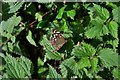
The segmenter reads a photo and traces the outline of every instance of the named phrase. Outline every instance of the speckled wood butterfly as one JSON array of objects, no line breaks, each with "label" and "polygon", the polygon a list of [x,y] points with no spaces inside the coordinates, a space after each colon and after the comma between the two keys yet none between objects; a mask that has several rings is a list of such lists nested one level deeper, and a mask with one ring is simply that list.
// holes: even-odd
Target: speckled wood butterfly
[{"label": "speckled wood butterfly", "polygon": [[52,34],[50,40],[50,41],[52,45],[55,49],[54,51],[58,51],[67,41],[67,39],[66,41],[62,35],[63,34],[59,32],[55,29],[52,30]]}]

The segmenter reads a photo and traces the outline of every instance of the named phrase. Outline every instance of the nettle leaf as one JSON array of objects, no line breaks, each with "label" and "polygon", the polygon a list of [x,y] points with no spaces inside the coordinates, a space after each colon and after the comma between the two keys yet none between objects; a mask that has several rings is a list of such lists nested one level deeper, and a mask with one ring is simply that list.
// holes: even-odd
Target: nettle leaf
[{"label": "nettle leaf", "polygon": [[112,21],[107,25],[111,35],[115,38],[119,37],[118,36],[118,26],[117,22],[113,21]]},{"label": "nettle leaf", "polygon": [[113,40],[109,40],[105,43],[110,44],[115,48],[116,47],[118,47],[119,41],[119,39],[117,38]]},{"label": "nettle leaf", "polygon": [[61,8],[58,12],[58,15],[56,17],[57,19],[61,19],[63,15],[64,11],[65,7],[66,9],[66,4],[65,6]]},{"label": "nettle leaf", "polygon": [[118,7],[112,10],[113,18],[115,21],[120,23],[120,20],[118,18],[119,13],[118,15],[119,11],[120,13],[120,7]]},{"label": "nettle leaf", "polygon": [[91,64],[91,68],[92,66],[91,71],[92,73],[96,71],[98,62],[98,58],[94,57],[90,62]]},{"label": "nettle leaf", "polygon": [[23,69],[25,73],[25,75],[30,77],[31,75],[31,71],[30,73],[31,69],[31,64],[32,64],[30,60],[22,56],[21,56],[19,60],[21,62],[19,63]]},{"label": "nettle leaf", "polygon": [[82,69],[86,67],[90,68],[91,65],[89,60],[88,57],[82,57],[78,62],[79,69]]},{"label": "nettle leaf", "polygon": [[75,60],[74,61],[74,57],[71,57],[71,58],[64,60],[61,64],[63,65],[68,69],[72,70],[73,74],[74,74],[78,75],[79,73],[78,69],[79,67]]},{"label": "nettle leaf", "polygon": [[[28,77],[30,77],[31,74],[30,73],[31,63],[29,59],[28,61],[28,59],[23,57],[23,56],[17,59],[8,54],[4,57],[6,64],[6,71],[8,72],[6,72],[10,79],[11,78],[23,78],[27,76]],[[22,65],[24,66],[21,66]]]},{"label": "nettle leaf", "polygon": [[8,13],[13,13],[17,11],[21,8],[24,3],[22,2],[11,2],[13,3],[8,3],[10,7],[9,6],[10,9]]},{"label": "nettle leaf", "polygon": [[12,33],[13,30],[15,26],[16,26],[20,23],[21,19],[21,17],[18,17],[15,15],[13,16],[6,21],[2,21],[1,24],[2,28],[2,32],[5,31],[9,33],[9,34]]},{"label": "nettle leaf", "polygon": [[97,15],[100,16],[101,19],[106,20],[109,18],[109,11],[107,9],[100,6],[96,4],[94,4],[94,8]]},{"label": "nettle leaf", "polygon": [[42,44],[44,47],[45,52],[46,50],[46,55],[45,53],[46,58],[51,59],[59,60],[65,55],[58,53],[60,52],[55,52],[53,51],[54,49],[52,45],[51,45],[49,40],[47,39],[46,35],[44,35],[42,41],[39,43]]},{"label": "nettle leaf", "polygon": [[118,79],[119,80],[120,78],[120,73],[119,75],[120,69],[120,68],[116,67],[118,68],[114,68],[112,72],[114,79]]},{"label": "nettle leaf", "polygon": [[106,25],[104,25],[104,21],[102,20],[98,17],[96,19],[91,22],[91,24],[95,25],[94,26],[87,30],[86,29],[85,35],[89,38],[99,37],[105,35],[109,33],[109,31]]},{"label": "nettle leaf", "polygon": [[67,68],[63,65],[61,64],[59,68],[62,69],[60,71],[62,75],[62,78],[66,78],[68,73]]},{"label": "nettle leaf", "polygon": [[73,55],[78,57],[89,56],[93,56],[96,52],[96,51],[94,47],[90,45],[85,43],[81,43],[81,45],[79,46],[75,46],[75,49],[74,47],[71,53]]},{"label": "nettle leaf", "polygon": [[33,44],[31,45],[37,46],[33,38],[32,37],[32,33],[29,29],[28,34],[26,37],[30,44]]},{"label": "nettle leaf", "polygon": [[[57,72],[50,64],[49,66],[49,78],[57,78],[61,78],[61,75],[57,73]],[[60,79],[58,79],[58,80],[59,80]]]},{"label": "nettle leaf", "polygon": [[118,54],[111,49],[107,48],[100,50],[99,53],[99,57],[104,65],[104,66],[109,68],[114,66],[118,66]]},{"label": "nettle leaf", "polygon": [[69,10],[71,11],[67,11],[67,16],[74,20],[74,16],[76,15],[76,11],[74,10]]}]

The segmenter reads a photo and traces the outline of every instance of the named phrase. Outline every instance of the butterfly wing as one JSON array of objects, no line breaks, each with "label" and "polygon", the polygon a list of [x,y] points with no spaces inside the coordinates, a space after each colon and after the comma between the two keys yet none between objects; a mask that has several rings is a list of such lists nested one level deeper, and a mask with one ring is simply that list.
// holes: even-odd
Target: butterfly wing
[{"label": "butterfly wing", "polygon": [[51,40],[51,43],[55,49],[55,51],[59,50],[67,41],[68,40],[65,40],[61,33],[56,30],[53,30],[53,32],[50,42]]}]

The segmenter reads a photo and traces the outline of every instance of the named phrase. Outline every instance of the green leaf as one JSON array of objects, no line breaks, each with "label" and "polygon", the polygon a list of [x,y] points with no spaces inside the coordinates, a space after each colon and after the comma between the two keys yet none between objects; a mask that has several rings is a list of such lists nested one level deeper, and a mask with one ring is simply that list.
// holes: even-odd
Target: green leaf
[{"label": "green leaf", "polygon": [[113,40],[109,40],[105,43],[110,44],[115,48],[116,47],[118,47],[119,42],[118,38]]},{"label": "green leaf", "polygon": [[38,62],[38,66],[43,66],[44,64],[44,63],[40,58],[40,56],[37,61]]},{"label": "green leaf", "polygon": [[39,74],[44,72],[49,68],[40,67],[38,70],[38,72]]},{"label": "green leaf", "polygon": [[15,26],[16,26],[20,23],[21,19],[21,17],[16,17],[16,15],[13,16],[6,21],[2,21],[0,25],[1,27],[2,25],[2,32],[5,31],[9,33],[9,34],[12,33],[13,30]]},{"label": "green leaf", "polygon": [[7,43],[8,45],[9,51],[11,51],[12,53],[13,49],[13,44],[9,42]]},{"label": "green leaf", "polygon": [[119,13],[118,15],[119,11],[120,13],[120,7],[118,7],[112,10],[113,18],[115,21],[120,23],[120,20],[118,18]]},{"label": "green leaf", "polygon": [[91,71],[92,73],[96,71],[98,62],[98,58],[94,57],[90,62],[91,64],[91,68],[92,66]]},{"label": "green leaf", "polygon": [[86,57],[82,57],[78,62],[79,69],[84,69],[82,68],[88,67],[89,69],[90,65],[91,67],[89,59]]},{"label": "green leaf", "polygon": [[112,21],[108,24],[108,28],[109,30],[111,35],[115,38],[119,37],[118,36],[118,26],[117,22],[113,21]]},{"label": "green leaf", "polygon": [[67,32],[68,30],[68,28],[67,23],[65,19],[62,19],[63,23],[62,27],[61,28],[62,31]]},{"label": "green leaf", "polygon": [[51,42],[47,39],[46,35],[44,35],[42,41],[39,43],[44,46],[44,50],[46,51],[45,55],[47,59],[52,59],[59,60],[64,56],[61,52],[61,54],[58,52],[54,52],[54,48],[53,47],[50,43]]},{"label": "green leaf", "polygon": [[35,19],[37,19],[39,21],[43,20],[42,19],[42,15],[40,13],[36,13],[35,15]]},{"label": "green leaf", "polygon": [[[61,78],[61,75],[57,73],[57,72],[50,64],[49,66],[49,78],[57,78]],[[60,79],[58,79],[58,80],[59,80]]]},{"label": "green leaf", "polygon": [[[30,77],[31,73],[30,72],[31,64],[30,59],[29,61],[26,57],[25,59],[22,55],[21,57],[17,59],[8,54],[4,57],[4,58],[6,62],[6,71],[8,72],[6,72],[10,79],[11,78],[23,78],[27,76]],[[22,66],[21,67],[21,65],[22,65]],[[26,74],[27,74],[27,75],[26,76]]]},{"label": "green leaf", "polygon": [[75,17],[76,11],[74,10],[69,10],[71,11],[67,11],[67,16],[74,20],[74,15]]},{"label": "green leaf", "polygon": [[94,8],[97,15],[100,16],[101,19],[106,20],[109,18],[109,11],[107,9],[100,6],[96,4],[94,4]]},{"label": "green leaf", "polygon": [[68,73],[67,68],[63,65],[61,64],[59,68],[62,69],[60,71],[62,75],[63,78],[66,78]]},{"label": "green leaf", "polygon": [[64,65],[68,70],[68,68],[73,71],[71,72],[76,75],[78,75],[79,74],[78,69],[79,68],[78,65],[74,59],[74,57],[72,57],[70,58],[65,60],[60,64]]},{"label": "green leaf", "polygon": [[37,46],[33,38],[32,37],[32,33],[29,29],[28,34],[26,37],[30,44],[33,44],[31,45]]},{"label": "green leaf", "polygon": [[54,0],[37,0],[37,2],[42,3],[51,3],[56,1]]},{"label": "green leaf", "polygon": [[8,3],[10,7],[8,8],[10,8],[8,13],[13,13],[17,11],[21,8],[24,3],[20,2],[14,2],[12,3]]},{"label": "green leaf", "polygon": [[109,31],[106,25],[105,26],[103,20],[101,20],[101,19],[97,17],[96,19],[91,22],[91,24],[95,25],[94,26],[90,26],[91,28],[86,31],[85,34],[88,38],[100,37],[101,36],[105,35],[109,33]]},{"label": "green leaf", "polygon": [[66,9],[66,4],[65,6],[61,8],[58,12],[58,15],[56,17],[57,19],[61,19],[63,15],[64,11],[65,7]]},{"label": "green leaf", "polygon": [[99,56],[101,60],[104,65],[104,66],[109,68],[114,66],[118,66],[118,54],[111,49],[107,48],[103,49],[99,51]]},{"label": "green leaf", "polygon": [[73,55],[79,57],[89,56],[93,56],[96,52],[95,48],[94,47],[90,45],[85,43],[81,43],[81,45],[79,46],[75,46],[75,49],[74,47],[71,53]]},{"label": "green leaf", "polygon": [[120,69],[118,68],[114,68],[112,72],[114,79],[116,79],[120,80],[120,73],[119,75]]},{"label": "green leaf", "polygon": [[23,56],[21,56],[19,60],[21,62],[19,63],[23,69],[25,73],[25,75],[28,75],[26,76],[31,77],[31,63],[32,65],[31,61]]}]

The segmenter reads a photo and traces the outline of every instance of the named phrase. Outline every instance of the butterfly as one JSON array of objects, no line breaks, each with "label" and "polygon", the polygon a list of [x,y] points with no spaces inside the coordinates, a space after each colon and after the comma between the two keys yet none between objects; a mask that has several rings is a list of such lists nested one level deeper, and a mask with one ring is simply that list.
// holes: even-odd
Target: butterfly
[{"label": "butterfly", "polygon": [[62,35],[62,33],[61,33],[55,29],[53,29],[52,32],[51,39],[50,37],[50,42],[55,49],[54,51],[58,51],[67,41],[67,39],[66,41]]}]

